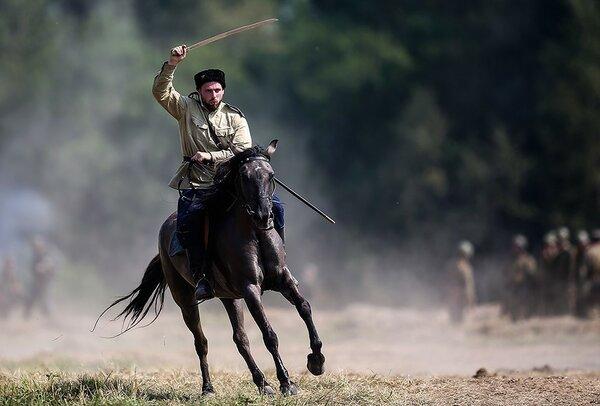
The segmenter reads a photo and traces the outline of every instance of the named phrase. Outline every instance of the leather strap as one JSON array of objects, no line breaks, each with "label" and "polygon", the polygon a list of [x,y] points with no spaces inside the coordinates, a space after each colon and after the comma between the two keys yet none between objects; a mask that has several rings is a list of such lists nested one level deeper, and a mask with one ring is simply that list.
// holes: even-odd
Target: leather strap
[{"label": "leather strap", "polygon": [[200,106],[200,110],[202,113],[209,130],[209,133],[212,139],[215,144],[220,149],[226,149],[221,143],[219,139],[216,135],[214,128],[209,120],[208,116],[204,110],[202,102],[197,100],[193,98],[199,105]]},{"label": "leather strap", "polygon": [[210,216],[207,214],[205,214],[204,229],[204,238],[205,252],[208,252],[208,248],[209,228],[209,220]]},{"label": "leather strap", "polygon": [[[225,149],[225,148],[221,143],[219,139],[216,135],[215,131],[207,116],[205,115],[205,120],[207,123],[209,129],[209,133],[213,141],[217,146],[220,149]],[[204,112],[203,110],[203,114],[206,114]]]}]

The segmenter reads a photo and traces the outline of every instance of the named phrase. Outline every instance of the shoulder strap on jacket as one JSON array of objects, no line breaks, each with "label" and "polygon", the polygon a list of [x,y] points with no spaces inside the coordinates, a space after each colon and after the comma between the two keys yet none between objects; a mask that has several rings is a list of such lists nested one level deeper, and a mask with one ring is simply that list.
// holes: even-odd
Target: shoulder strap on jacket
[{"label": "shoulder strap on jacket", "polygon": [[237,107],[227,103],[225,103],[228,107],[239,114],[240,114],[240,116],[245,118],[245,116],[241,110]]}]

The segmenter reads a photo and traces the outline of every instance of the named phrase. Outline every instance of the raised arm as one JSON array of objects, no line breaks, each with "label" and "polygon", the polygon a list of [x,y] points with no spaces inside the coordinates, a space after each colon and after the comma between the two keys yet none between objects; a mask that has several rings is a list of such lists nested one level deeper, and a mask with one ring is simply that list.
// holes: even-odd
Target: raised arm
[{"label": "raised arm", "polygon": [[179,120],[185,115],[186,103],[180,94],[175,90],[172,83],[177,64],[187,56],[187,48],[185,44],[172,49],[170,55],[168,62],[164,63],[161,70],[154,80],[152,91],[153,95],[160,105],[164,107],[175,119]]}]

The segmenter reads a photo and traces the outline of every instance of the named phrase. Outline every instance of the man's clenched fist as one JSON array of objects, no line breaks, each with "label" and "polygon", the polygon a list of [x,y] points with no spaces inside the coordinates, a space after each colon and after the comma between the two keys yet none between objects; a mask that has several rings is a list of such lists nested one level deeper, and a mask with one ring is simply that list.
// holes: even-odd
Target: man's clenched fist
[{"label": "man's clenched fist", "polygon": [[182,60],[187,56],[187,45],[183,44],[172,49],[170,53],[169,64],[175,66]]},{"label": "man's clenched fist", "polygon": [[210,153],[206,152],[199,151],[193,156],[192,156],[191,160],[198,163],[210,162],[212,161],[212,157]]}]

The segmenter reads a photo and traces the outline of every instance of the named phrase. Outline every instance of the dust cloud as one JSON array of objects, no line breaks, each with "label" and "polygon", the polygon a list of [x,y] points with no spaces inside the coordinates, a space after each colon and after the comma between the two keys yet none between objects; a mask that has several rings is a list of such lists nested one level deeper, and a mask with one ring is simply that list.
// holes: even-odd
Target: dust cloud
[{"label": "dust cloud", "polygon": [[[470,375],[483,366],[490,371],[521,371],[544,368],[554,371],[594,371],[600,369],[600,325],[599,321],[581,321],[570,317],[536,318],[516,323],[500,317],[496,306],[480,306],[470,313],[465,323],[458,327],[450,324],[444,311],[386,307],[356,303],[337,310],[314,307],[315,320],[323,340],[328,372],[345,372],[412,375]],[[168,301],[167,308],[155,323],[147,327],[134,330],[114,339],[102,338],[119,332],[120,323],[103,321],[94,333],[89,332],[95,317],[66,308],[58,309],[52,319],[43,319],[38,316],[26,321],[16,317],[2,321],[2,333],[0,337],[0,357],[2,366],[9,369],[38,367],[77,370],[111,368],[176,369],[195,370],[198,364],[192,338],[175,306]],[[209,364],[216,370],[246,371],[246,367],[231,338],[232,334],[226,315],[219,302],[201,304],[202,325],[209,342]],[[288,368],[295,373],[304,371],[309,347],[305,327],[293,309],[284,306],[270,305],[267,312],[278,335],[282,357]],[[261,334],[247,313],[246,324],[253,354],[264,370],[273,370],[272,358],[263,345]]]}]

